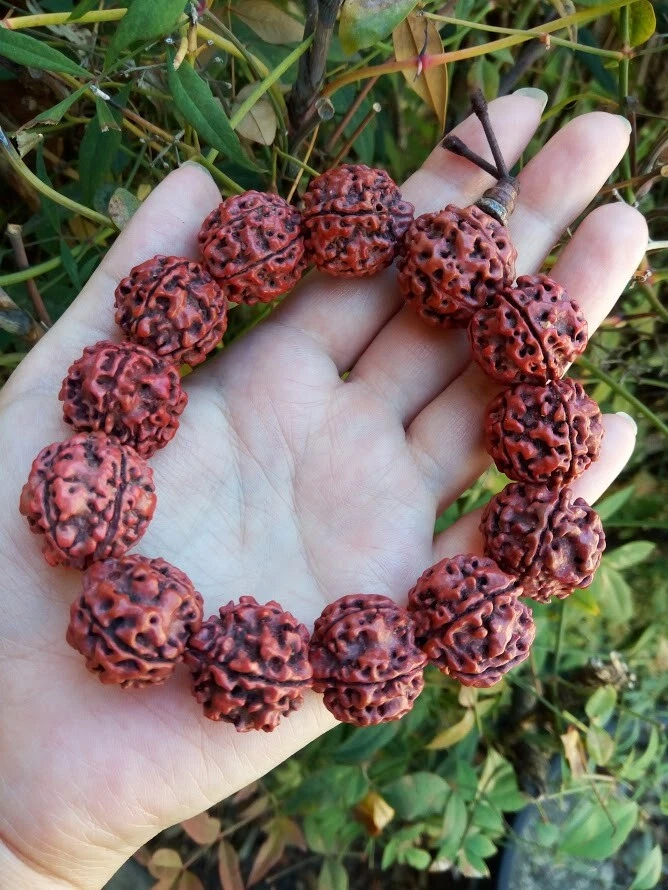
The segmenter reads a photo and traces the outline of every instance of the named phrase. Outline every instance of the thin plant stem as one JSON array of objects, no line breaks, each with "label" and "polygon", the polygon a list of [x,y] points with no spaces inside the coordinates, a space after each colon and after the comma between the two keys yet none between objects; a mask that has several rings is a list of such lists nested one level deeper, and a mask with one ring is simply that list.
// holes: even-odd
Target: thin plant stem
[{"label": "thin plant stem", "polygon": [[422,63],[423,70],[461,60],[482,56],[508,48],[573,25],[586,24],[623,7],[627,6],[636,0],[613,0],[613,2],[592,7],[570,15],[564,16],[526,31],[480,45],[459,50],[431,55],[421,59],[417,56],[412,59],[392,60],[378,65],[358,69],[344,74],[329,83],[323,91],[323,97],[329,97],[339,89],[351,83],[372,77],[417,68],[418,62]]},{"label": "thin plant stem", "polygon": [[[7,227],[7,233],[11,243],[18,266],[22,270],[27,270],[30,266],[22,236],[22,229],[20,225],[16,224],[9,224]],[[26,286],[36,315],[40,322],[46,327],[51,327],[52,322],[43,300],[42,296],[37,286],[32,278],[26,279]]]},{"label": "thin plant stem", "polygon": [[668,438],[668,426],[657,415],[613,377],[582,355],[576,361],[577,366],[581,367],[588,371],[592,376],[607,384],[616,394],[620,396],[644,416],[658,429]]},{"label": "thin plant stem", "polygon": [[[288,195],[286,200],[290,203],[291,202],[298,187],[304,172],[304,166],[302,166],[297,175]],[[305,163],[309,160],[315,145],[319,130],[319,123],[314,129],[313,133],[305,154]]]},{"label": "thin plant stem", "polygon": [[275,146],[274,147],[275,151],[278,155],[291,162],[303,168],[311,176],[315,177],[319,175],[319,172],[309,165],[295,156],[286,152]]},{"label": "thin plant stem", "polygon": [[[513,35],[527,33],[527,30],[488,25],[480,22],[476,22],[430,13],[424,13],[425,18],[469,29],[493,33]],[[550,41],[555,45],[561,46],[593,55],[616,60],[625,59],[625,54],[619,51],[607,50],[551,36]]]},{"label": "thin plant stem", "polygon": [[348,125],[360,107],[366,97],[377,82],[378,78],[370,78],[356,97],[332,134],[325,150],[327,153],[331,153]]},{"label": "thin plant stem", "polygon": [[453,135],[448,135],[443,139],[441,144],[443,148],[458,156],[465,158],[495,178],[499,179],[499,173],[496,167],[466,146],[461,139]]},{"label": "thin plant stem", "polygon": [[110,218],[67,197],[54,190],[35,175],[19,156],[11,143],[0,128],[0,146],[4,151],[9,163],[14,170],[37,191],[54,202],[79,215],[105,226],[114,225]]},{"label": "thin plant stem", "polygon": [[[58,256],[22,271],[5,275],[0,277],[0,287],[8,287],[13,285],[22,283],[30,279],[40,277],[58,268],[62,265],[62,258]],[[78,257],[83,252],[88,249],[91,243],[97,245],[104,242],[111,236],[117,234],[115,228],[105,228],[93,237],[90,242],[85,243],[73,248],[71,252],[74,257]]]}]

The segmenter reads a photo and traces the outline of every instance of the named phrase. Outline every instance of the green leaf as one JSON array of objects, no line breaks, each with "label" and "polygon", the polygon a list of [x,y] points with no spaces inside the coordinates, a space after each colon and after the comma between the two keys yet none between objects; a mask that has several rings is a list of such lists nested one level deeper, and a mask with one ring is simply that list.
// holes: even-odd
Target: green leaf
[{"label": "green leaf", "polygon": [[[106,178],[121,143],[121,130],[103,130],[97,112],[95,117],[85,129],[79,152],[79,169],[81,185],[85,204],[93,205],[95,194]],[[120,120],[120,112],[113,110],[112,114],[118,115]]]},{"label": "green leaf", "polygon": [[654,33],[656,29],[656,18],[652,3],[648,0],[639,0],[630,5],[629,10],[629,43],[632,48],[647,41]]},{"label": "green leaf", "polygon": [[607,685],[597,689],[590,697],[585,704],[585,710],[587,715],[591,721],[599,725],[605,725],[611,717],[616,705],[617,699],[617,692],[615,688],[609,685]]},{"label": "green leaf", "polygon": [[607,564],[607,560],[604,559],[590,586],[591,593],[600,604],[603,614],[616,624],[622,624],[628,622],[633,614],[633,599],[631,589],[621,574]]},{"label": "green leaf", "polygon": [[[60,214],[64,209],[50,201],[42,201],[42,211],[46,219],[50,224],[56,233],[60,231]],[[53,188],[53,183],[52,183],[45,165],[43,153],[43,144],[37,147],[36,158],[36,173],[39,178],[48,185]]]},{"label": "green leaf", "polygon": [[34,118],[22,125],[19,129],[21,131],[35,128],[43,124],[48,125],[53,125],[59,123],[63,116],[78,99],[85,93],[88,88],[87,86],[82,86],[53,107],[42,112]]},{"label": "green leaf", "polygon": [[208,85],[190,65],[183,64],[175,71],[173,65],[173,53],[169,52],[167,66],[168,82],[176,107],[186,120],[196,131],[201,138],[226,157],[246,167],[257,169],[244,152],[240,142],[221,106],[214,97]]},{"label": "green leaf", "polygon": [[442,836],[447,838],[437,853],[436,860],[442,860],[453,861],[460,847],[467,824],[467,809],[465,801],[458,793],[452,792],[447,802],[445,809]]},{"label": "green leaf", "polygon": [[644,753],[636,760],[633,754],[629,758],[624,764],[620,772],[620,778],[633,781],[641,778],[652,764],[654,763],[659,746],[659,735],[656,727],[652,727],[647,747]]},{"label": "green leaf", "polygon": [[68,23],[79,19],[86,13],[99,6],[99,0],[80,0],[73,9],[68,19]]},{"label": "green leaf", "polygon": [[348,890],[349,885],[348,874],[345,868],[339,860],[329,859],[324,862],[318,878],[317,890]]},{"label": "green leaf", "polygon": [[106,132],[109,130],[121,130],[119,122],[115,119],[110,106],[104,99],[96,95],[95,100],[97,118],[102,132]]},{"label": "green leaf", "polygon": [[536,824],[535,831],[537,840],[540,845],[549,848],[553,847],[559,839],[561,832],[560,827],[552,823],[544,823],[540,821]]},{"label": "green leaf", "polygon": [[43,39],[39,40],[24,34],[0,27],[0,56],[24,66],[60,73],[65,73],[75,76],[82,76],[88,79],[91,77],[90,73],[62,53],[48,45]]},{"label": "green leaf", "polygon": [[63,238],[60,242],[60,254],[63,266],[76,292],[82,291],[82,283],[76,261],[69,247]]},{"label": "green leaf", "polygon": [[353,806],[364,796],[368,789],[368,782],[359,766],[335,765],[313,773],[304,779],[299,786],[288,799],[286,808],[291,814],[298,811],[319,810],[328,806],[346,808]]},{"label": "green leaf", "polygon": [[607,800],[605,810],[598,801],[587,800],[580,804],[569,820],[559,846],[561,852],[586,859],[601,860],[608,858],[621,847],[636,823],[638,814],[638,805],[633,801],[625,799]]},{"label": "green leaf", "polygon": [[656,845],[650,850],[641,863],[636,874],[636,876],[629,890],[652,890],[658,883],[661,877],[662,869],[662,853],[660,845]]},{"label": "green leaf", "polygon": [[397,721],[364,728],[358,728],[336,749],[334,756],[336,760],[351,763],[358,763],[368,759],[375,753],[389,743],[399,730],[399,723]]},{"label": "green leaf", "polygon": [[425,850],[413,847],[409,847],[404,852],[403,857],[406,863],[415,869],[423,871],[427,869],[431,863],[431,855]]},{"label": "green leaf", "polygon": [[186,3],[182,0],[133,0],[126,14],[121,20],[109,45],[105,58],[105,68],[112,61],[116,59],[123,50],[136,44],[145,44],[167,34],[173,29],[185,7]]},{"label": "green leaf", "polygon": [[386,786],[382,791],[383,796],[394,810],[399,818],[410,820],[426,816],[439,814],[443,812],[450,789],[448,785],[442,777],[437,774],[426,772],[417,772],[402,777]]},{"label": "green leaf", "polygon": [[588,752],[591,757],[598,766],[602,766],[608,763],[614,752],[615,748],[615,743],[612,737],[602,728],[594,725],[588,728],[586,736],[586,744]]},{"label": "green leaf", "polygon": [[495,854],[497,849],[494,843],[488,837],[481,833],[477,832],[470,832],[466,838],[464,844],[464,848],[468,856],[470,854],[485,859]]},{"label": "green leaf", "polygon": [[597,503],[596,510],[603,522],[612,517],[630,498],[634,492],[634,485],[629,485],[622,489],[607,497],[603,500]]},{"label": "green leaf", "polygon": [[351,54],[373,45],[388,36],[394,29],[413,9],[417,4],[417,0],[345,0],[341,13],[339,25],[339,38],[344,52]]},{"label": "green leaf", "polygon": [[656,545],[652,542],[639,540],[625,544],[606,554],[606,561],[608,566],[612,568],[620,571],[635,565],[647,559],[654,550]]}]

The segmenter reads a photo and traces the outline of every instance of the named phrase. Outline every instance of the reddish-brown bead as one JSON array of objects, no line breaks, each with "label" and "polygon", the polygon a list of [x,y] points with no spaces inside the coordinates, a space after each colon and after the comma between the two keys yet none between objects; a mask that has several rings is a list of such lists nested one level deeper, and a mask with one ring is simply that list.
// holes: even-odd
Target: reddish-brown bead
[{"label": "reddish-brown bead", "polygon": [[138,688],[162,683],[171,676],[177,663],[182,661],[188,637],[201,626],[203,605],[201,597],[185,574],[161,558],[151,559],[136,555],[127,555],[119,559],[110,559],[93,565],[83,574],[83,592],[72,604],[66,638],[68,643],[85,657],[88,670],[96,674],[102,683],[119,685],[124,688]]},{"label": "reddish-brown bead", "polygon": [[261,605],[251,596],[243,596],[237,604],[231,602],[219,609],[220,615],[210,617],[190,639],[184,660],[192,672],[192,691],[209,719],[232,723],[239,732],[254,730],[273,731],[281,718],[302,707],[304,691],[311,685],[312,671],[308,659],[308,629],[273,600]]},{"label": "reddish-brown bead", "polygon": [[598,457],[604,430],[600,410],[596,402],[587,396],[581,384],[568,377],[542,385],[518,384],[496,396],[488,406],[486,418],[486,435],[487,449],[499,470],[515,481],[564,485],[580,475]]},{"label": "reddish-brown bead", "polygon": [[394,260],[400,243],[414,216],[414,206],[403,199],[398,187],[385,171],[359,164],[339,166],[329,170],[312,180],[304,195],[303,221],[308,258],[322,271],[334,277],[358,277],[374,275],[389,266]]},{"label": "reddish-brown bead", "polygon": [[278,195],[252,191],[228,198],[209,214],[201,227],[198,238],[205,265],[210,273],[227,293],[231,301],[249,304],[272,301],[293,288],[302,275],[306,266],[300,212]]},{"label": "reddish-brown bead", "polygon": [[562,287],[545,275],[519,277],[516,286],[504,289],[473,315],[468,331],[474,359],[491,378],[503,384],[522,382],[538,384],[561,377],[570,363],[585,350],[587,343],[587,322],[577,303],[569,298]]},{"label": "reddish-brown bead", "polygon": [[85,348],[83,356],[72,364],[62,385],[59,398],[63,403],[64,420],[78,431],[102,431],[135,449],[141,457],[149,458],[173,438],[179,426],[179,417],[187,404],[187,396],[181,385],[179,373],[176,367],[141,345],[126,341],[116,344],[106,340]]},{"label": "reddish-brown bead", "polygon": [[503,570],[519,575],[524,595],[542,603],[549,603],[552,596],[563,599],[577,588],[587,587],[591,582],[605,548],[605,537],[600,517],[582,498],[576,498],[571,489],[512,482],[491,500],[484,511],[480,527],[487,555],[494,559]]},{"label": "reddish-brown bead", "polygon": [[156,501],[152,470],[134,450],[101,432],[78,434],[65,441],[52,444],[43,449],[33,462],[29,478],[22,491],[19,510],[27,517],[32,532],[45,536],[42,549],[46,562],[51,566],[62,565],[83,569],[95,561],[120,557],[143,536],[154,513]]},{"label": "reddish-brown bead", "polygon": [[184,258],[156,256],[132,269],[129,276],[120,282],[115,291],[116,321],[128,338],[145,346],[174,364],[186,363],[191,366],[199,365],[221,341],[227,326],[227,302],[225,294],[202,265]]},{"label": "reddish-brown bead", "polygon": [[347,595],[327,606],[315,624],[310,646],[310,658],[314,674],[313,688],[324,695],[324,704],[338,720],[360,726],[373,725],[399,719],[407,713],[422,690],[425,658],[415,644],[413,624],[405,610],[384,595]]},{"label": "reddish-brown bead", "polygon": [[432,325],[444,327],[464,326],[484,303],[500,289],[511,284],[515,275],[516,252],[506,227],[474,205],[463,209],[449,204],[444,210],[419,216],[409,228],[403,240],[397,265],[399,286],[406,302],[424,321]]},{"label": "reddish-brown bead", "polygon": [[415,622],[417,642],[431,663],[466,686],[487,687],[496,684],[503,675],[526,659],[535,635],[532,611],[518,599],[521,591],[516,578],[503,572],[490,558],[472,555],[458,555],[451,559],[445,559],[425,571],[409,594],[408,609]]}]

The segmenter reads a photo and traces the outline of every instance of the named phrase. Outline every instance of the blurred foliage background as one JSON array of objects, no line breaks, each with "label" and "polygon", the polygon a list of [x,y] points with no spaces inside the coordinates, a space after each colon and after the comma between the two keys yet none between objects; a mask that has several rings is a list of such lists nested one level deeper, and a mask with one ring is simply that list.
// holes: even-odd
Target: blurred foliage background
[{"label": "blurred foliage background", "polygon": [[[0,176],[3,192],[0,216],[0,385],[80,290],[133,212],[163,177],[186,159],[196,159],[210,170],[225,195],[251,188],[274,190],[296,201],[313,173],[348,159],[386,168],[399,183],[418,167],[444,130],[466,115],[470,88],[481,84],[489,97],[533,85],[550,96],[540,128],[524,155],[529,159],[570,117],[595,108],[625,114],[634,126],[629,152],[593,204],[622,200],[637,205],[649,223],[651,239],[646,258],[573,372],[607,411],[627,411],[639,422],[638,447],[623,476],[600,504],[609,547],[593,586],[551,609],[536,605],[538,635],[531,662],[490,691],[463,690],[434,672],[413,712],[399,723],[363,730],[340,727],[234,798],[158,837],[129,864],[124,887],[181,890],[263,888],[524,887],[653,888],[662,882],[661,847],[668,805],[665,761],[668,559],[668,492],[666,484],[668,409],[665,290],[668,144],[667,2],[538,0],[432,2],[361,0],[319,2],[138,0],[123,4],[101,0],[0,0]],[[505,480],[491,469],[438,521],[441,529],[500,489]],[[226,340],[240,336],[272,307],[236,307]],[[550,254],[551,266],[577,222]]]}]

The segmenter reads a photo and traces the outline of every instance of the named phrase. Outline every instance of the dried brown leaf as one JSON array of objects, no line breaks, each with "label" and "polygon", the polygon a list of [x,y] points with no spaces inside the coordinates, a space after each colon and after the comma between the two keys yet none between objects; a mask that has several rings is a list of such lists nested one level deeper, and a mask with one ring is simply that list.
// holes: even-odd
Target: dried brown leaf
[{"label": "dried brown leaf", "polygon": [[219,819],[212,817],[206,812],[192,818],[181,823],[183,830],[197,843],[201,845],[209,845],[215,842],[221,830],[221,823]]},{"label": "dried brown leaf", "polygon": [[[266,145],[271,145],[275,138],[277,127],[277,120],[275,112],[270,100],[265,97],[261,97],[239,123],[236,127],[236,132],[241,136],[251,141]],[[238,92],[232,110],[233,115],[251,91],[255,88],[255,84],[248,84]]]},{"label": "dried brown leaf", "polygon": [[[393,42],[396,58],[400,61],[416,58],[423,50],[426,56],[443,53],[443,45],[441,37],[434,23],[417,14],[411,14],[394,29]],[[411,68],[402,72],[409,85],[437,115],[442,130],[445,125],[445,116],[448,93],[448,77],[445,65],[438,65],[421,71]]]},{"label": "dried brown leaf", "polygon": [[585,750],[579,731],[573,726],[569,726],[565,734],[560,736],[564,748],[564,752],[572,774],[574,778],[581,778],[587,771]]},{"label": "dried brown leaf", "polygon": [[223,839],[218,848],[218,867],[222,890],[244,890],[245,886],[241,875],[238,855],[235,849],[228,841]]},{"label": "dried brown leaf", "polygon": [[384,798],[375,792],[369,791],[356,807],[354,811],[356,818],[360,821],[367,831],[373,837],[378,836],[394,817],[395,811]]},{"label": "dried brown leaf", "polygon": [[285,839],[275,828],[276,823],[273,823],[270,829],[267,837],[260,847],[256,855],[248,880],[249,887],[259,882],[283,857],[285,846]]}]

